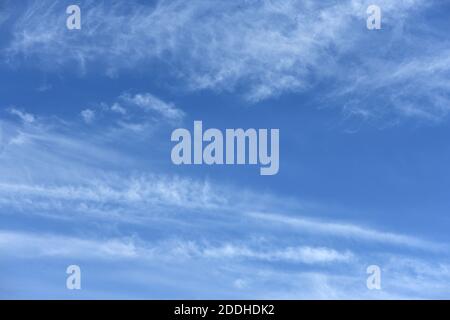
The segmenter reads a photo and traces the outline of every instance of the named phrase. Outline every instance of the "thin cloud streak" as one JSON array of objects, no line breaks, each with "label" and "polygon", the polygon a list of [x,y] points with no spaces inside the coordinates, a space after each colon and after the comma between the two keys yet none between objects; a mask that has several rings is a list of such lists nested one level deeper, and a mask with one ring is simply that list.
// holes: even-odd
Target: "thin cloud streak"
[{"label": "thin cloud streak", "polygon": [[281,248],[254,248],[226,243],[222,245],[200,244],[193,241],[183,241],[179,240],[163,241],[151,243],[131,238],[93,239],[43,233],[37,234],[23,232],[0,230],[0,249],[6,254],[31,259],[37,257],[58,257],[112,259],[138,259],[143,261],[187,259],[216,259],[220,260],[241,259],[246,259],[273,262],[281,261],[295,263],[313,264],[340,263],[350,262],[354,257],[350,251],[340,252],[330,248],[305,246]]},{"label": "thin cloud streak", "polygon": [[405,235],[380,231],[352,224],[344,224],[314,220],[302,217],[294,217],[275,214],[271,214],[255,212],[249,212],[247,215],[258,220],[268,222],[275,223],[310,232],[315,233],[332,235],[344,238],[352,238],[376,242],[385,243],[421,249],[425,250],[438,251],[446,250],[447,246],[440,244]]}]

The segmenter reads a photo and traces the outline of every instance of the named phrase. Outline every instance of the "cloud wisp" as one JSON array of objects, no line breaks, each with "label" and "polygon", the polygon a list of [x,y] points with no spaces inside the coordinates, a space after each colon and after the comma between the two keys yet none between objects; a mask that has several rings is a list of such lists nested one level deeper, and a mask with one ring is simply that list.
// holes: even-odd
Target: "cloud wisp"
[{"label": "cloud wisp", "polygon": [[[184,116],[184,112],[174,106],[173,104],[165,102],[164,101],[149,93],[140,93],[133,95],[127,94],[123,94],[120,98],[125,104],[129,104],[137,106],[141,108],[145,111],[151,111],[155,112],[160,115],[165,119],[169,121],[177,122],[181,120]],[[116,112],[123,113],[123,109],[120,109],[120,105],[114,104],[111,108],[111,110]]]},{"label": "cloud wisp", "polygon": [[344,238],[350,238],[362,240],[378,242],[427,250],[438,251],[449,249],[445,245],[424,240],[416,237],[381,231],[353,224],[339,223],[314,220],[309,218],[288,216],[284,215],[266,213],[250,212],[248,215],[258,220],[275,223],[293,228],[315,233],[327,234]]},{"label": "cloud wisp", "polygon": [[258,248],[228,243],[217,245],[178,240],[163,241],[150,243],[138,239],[128,238],[117,238],[93,239],[62,235],[8,231],[2,230],[0,234],[0,248],[4,254],[15,255],[27,259],[39,257],[68,257],[82,259],[93,257],[103,259],[135,259],[151,261],[156,259],[160,260],[193,259],[214,259],[221,260],[240,259],[271,262],[281,261],[285,262],[310,264],[345,263],[353,260],[353,254],[349,251],[340,252],[330,248],[305,246],[281,248]]},{"label": "cloud wisp", "polygon": [[[253,103],[288,93],[306,92],[319,86],[323,89],[324,103],[341,106],[346,115],[375,119],[387,116],[424,119],[434,121],[446,117],[449,98],[445,92],[449,67],[447,50],[438,39],[446,36],[441,32],[435,32],[435,39],[420,36],[427,31],[421,21],[421,14],[434,3],[420,0],[408,1],[377,1],[383,12],[383,29],[379,35],[364,28],[367,16],[366,11],[371,2],[363,0],[331,1],[320,2],[307,0],[228,2],[202,1],[187,2],[159,0],[153,5],[146,5],[133,1],[125,5],[122,1],[103,2],[83,1],[83,28],[78,32],[70,33],[63,28],[65,16],[59,13],[63,8],[56,1],[31,1],[25,12],[17,18],[12,30],[12,39],[2,53],[12,64],[24,56],[38,59],[50,68],[76,64],[86,73],[92,68],[113,75],[125,69],[139,68],[151,71],[150,64],[160,62],[169,67],[167,72],[172,78],[181,79],[183,89],[237,92]],[[172,106],[149,94],[123,97],[128,101],[153,110],[171,120],[181,118],[181,113]],[[427,43],[428,50],[415,46],[404,38],[415,39],[415,43]],[[337,85],[330,88],[324,84],[331,81]]]},{"label": "cloud wisp", "polygon": [[9,113],[12,115],[16,116],[22,121],[25,123],[32,123],[36,120],[35,119],[34,115],[30,114],[18,109],[13,107],[9,109]]}]

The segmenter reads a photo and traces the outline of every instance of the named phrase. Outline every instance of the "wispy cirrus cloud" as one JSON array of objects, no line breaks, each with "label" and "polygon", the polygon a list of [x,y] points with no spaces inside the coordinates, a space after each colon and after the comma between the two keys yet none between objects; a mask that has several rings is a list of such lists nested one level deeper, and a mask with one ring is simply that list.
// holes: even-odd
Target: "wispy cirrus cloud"
[{"label": "wispy cirrus cloud", "polygon": [[235,246],[231,244],[227,244],[217,248],[209,248],[205,250],[205,255],[208,257],[225,258],[247,258],[268,261],[283,261],[300,262],[308,264],[340,262],[348,262],[352,260],[353,255],[350,251],[340,252],[330,248],[320,247],[311,247],[307,246],[295,247],[290,247],[283,249],[265,251],[256,251],[244,246]]},{"label": "wispy cirrus cloud", "polygon": [[[196,209],[201,210],[216,209],[226,205],[228,200],[212,189],[208,182],[198,181],[186,178],[160,175],[142,175],[126,180],[120,175],[110,175],[109,177],[101,180],[97,179],[90,182],[75,181],[51,185],[7,183],[0,183],[0,193],[2,197],[0,204],[7,207],[13,207],[22,211],[28,212],[31,207],[39,211],[51,212],[54,217],[65,215],[69,216],[74,212],[80,212],[95,219],[100,217],[138,222],[146,216],[151,217],[153,213],[163,213],[167,214],[181,208],[188,210]],[[114,216],[115,212],[122,213],[118,216]]]},{"label": "wispy cirrus cloud", "polygon": [[312,264],[333,263],[342,263],[349,262],[353,259],[353,255],[350,251],[340,252],[330,248],[303,246],[282,248],[278,247],[265,248],[237,245],[230,243],[225,243],[221,245],[178,240],[148,242],[134,238],[91,238],[41,233],[35,234],[27,232],[1,230],[0,235],[0,248],[7,255],[17,255],[23,258],[47,257],[59,257],[86,258],[92,257],[103,258],[133,258],[143,260],[157,259],[161,260],[190,259],[216,259],[220,260],[239,259],[259,260],[270,262],[282,261],[296,263]]},{"label": "wispy cirrus cloud", "polygon": [[94,111],[90,109],[86,109],[82,111],[81,112],[80,114],[83,119],[85,123],[89,124],[93,122],[95,119],[95,111]]},{"label": "wispy cirrus cloud", "polygon": [[[331,93],[328,99],[346,99],[343,111],[349,115],[356,115],[365,119],[381,119],[387,115],[422,120],[434,122],[439,122],[445,119],[449,112],[450,94],[450,85],[448,80],[450,76],[450,64],[449,53],[447,49],[437,50],[433,52],[424,52],[400,61],[390,62],[380,59],[370,59],[370,63],[364,63],[361,70],[351,75],[351,84]],[[378,108],[368,107],[377,102]],[[365,94],[357,94],[363,92]]]},{"label": "wispy cirrus cloud", "polygon": [[181,123],[185,116],[185,112],[173,103],[164,100],[149,92],[133,93],[125,92],[110,102],[101,102],[92,104],[89,108],[82,110],[80,114],[86,124],[91,124],[96,120],[108,126],[110,131],[120,131],[141,134],[150,131],[159,124],[172,125],[176,125]]},{"label": "wispy cirrus cloud", "polygon": [[[439,282],[430,275],[430,270],[440,270],[446,263],[447,257],[440,244],[415,236],[375,229],[365,226],[359,221],[338,222],[312,218],[316,212],[295,211],[302,205],[273,194],[262,195],[258,190],[250,190],[205,179],[182,177],[170,174],[152,174],[150,170],[130,172],[129,168],[139,161],[134,156],[111,147],[101,135],[87,139],[70,123],[47,123],[43,117],[32,123],[0,122],[2,133],[1,149],[0,218],[5,220],[13,214],[19,226],[22,220],[25,227],[3,228],[0,232],[0,249],[8,261],[22,262],[30,259],[47,263],[72,261],[93,264],[133,262],[126,272],[134,274],[139,283],[147,281],[152,288],[159,282],[141,270],[153,270],[169,283],[164,288],[180,286],[191,294],[200,287],[205,290],[210,287],[210,279],[214,278],[215,286],[226,292],[239,290],[240,296],[246,297],[246,291],[259,292],[261,298],[277,297],[342,298],[347,297],[388,298],[439,296],[449,288],[442,284],[435,293],[429,288]],[[419,267],[422,254],[431,257],[427,270],[408,271],[398,280],[389,278],[386,290],[378,294],[365,290],[365,267],[375,262],[395,274],[403,272],[388,259],[399,248],[408,252]],[[193,270],[206,270],[204,277],[191,282],[179,280],[191,274]],[[58,233],[50,226],[55,223],[71,226]],[[39,221],[44,226],[38,231],[30,229],[30,221]],[[413,286],[409,283],[418,276],[425,280]],[[134,276],[123,275],[123,280],[132,281]],[[290,214],[268,214],[263,212],[286,212]],[[217,297],[228,296],[216,290]]]},{"label": "wispy cirrus cloud", "polygon": [[[378,119],[385,116],[431,120],[440,119],[447,115],[448,96],[444,91],[449,68],[446,50],[439,39],[445,39],[445,33],[435,31],[434,38],[424,36],[429,30],[423,26],[421,15],[434,3],[420,0],[402,1],[377,1],[383,12],[383,30],[372,32],[365,29],[366,11],[371,2],[363,0],[318,2],[306,0],[229,2],[201,1],[190,2],[161,0],[150,6],[132,1],[125,10],[121,1],[114,1],[107,4],[90,1],[83,2],[83,28],[78,32],[69,32],[63,27],[65,19],[61,5],[54,1],[30,1],[24,14],[19,17],[13,27],[12,40],[3,52],[10,61],[17,61],[22,56],[33,57],[56,67],[76,63],[86,72],[91,68],[113,74],[129,68],[143,68],[156,61],[162,61],[171,76],[183,80],[181,87],[193,90],[206,89],[237,92],[244,95],[249,102],[256,102],[286,93],[304,92],[321,86],[326,103],[341,106],[347,115]],[[144,104],[171,119],[180,117],[180,113],[166,103],[162,104],[156,97],[143,94],[127,97],[127,100]],[[430,51],[413,44],[427,42]],[[326,82],[333,82],[337,86],[327,87]],[[416,39],[409,42],[405,38]]]},{"label": "wispy cirrus cloud", "polygon": [[[287,299],[354,299],[355,297],[367,299],[381,299],[430,298],[442,296],[448,289],[448,271],[450,266],[447,262],[428,261],[418,258],[394,255],[385,255],[381,257],[355,255],[348,251],[341,252],[330,248],[302,246],[285,248],[281,246],[267,248],[263,246],[233,244],[229,243],[217,244],[184,240],[156,241],[150,242],[134,237],[94,237],[0,230],[0,249],[5,260],[15,258],[24,261],[43,259],[47,261],[76,261],[83,266],[89,261],[89,265],[98,264],[127,263],[127,276],[115,270],[114,276],[105,278],[113,284],[119,275],[127,279],[127,284],[122,284],[121,288],[125,288],[136,281],[142,284],[155,286],[154,272],[174,281],[166,281],[158,284],[159,290],[166,290],[172,286],[181,290],[189,290],[200,297],[227,297],[231,288],[235,297],[250,297],[264,299],[282,298]],[[375,260],[383,266],[382,291],[371,291],[364,288],[366,275],[365,268],[369,262]],[[105,275],[105,269],[90,269],[90,276],[99,277],[99,272]],[[191,271],[198,268],[203,269],[204,277],[198,277],[198,273]],[[215,291],[211,292],[207,283],[214,283]],[[192,283],[188,279],[194,279],[196,290],[191,287]],[[340,271],[337,265],[343,265],[345,272]],[[23,296],[33,292],[24,290]],[[130,298],[136,293],[130,292]]]},{"label": "wispy cirrus cloud", "polygon": [[[169,160],[152,135],[143,135],[159,123],[165,126],[179,123],[186,116],[181,106],[172,102],[171,98],[141,87],[137,89],[122,88],[108,98],[94,97],[95,102],[83,102],[75,113],[78,121],[53,120],[16,108],[10,113],[18,122],[0,121],[0,220],[6,222],[0,234],[1,267],[11,265],[9,272],[0,274],[1,287],[18,289],[18,278],[40,282],[42,273],[51,279],[64,271],[62,264],[84,262],[93,280],[107,283],[96,288],[111,287],[110,281],[123,281],[117,288],[127,288],[128,282],[136,281],[135,289],[144,286],[160,298],[164,291],[182,291],[192,297],[228,296],[222,292],[238,292],[239,297],[264,298],[364,298],[445,297],[448,291],[448,247],[437,240],[439,235],[420,236],[421,226],[393,227],[368,225],[364,215],[348,219],[321,219],[318,212],[334,212],[327,204],[304,206],[301,199],[293,200],[269,191],[262,193],[263,186],[246,189],[242,179],[235,183],[197,177],[188,170],[186,176],[172,174],[164,165]],[[131,69],[140,80],[170,76],[171,89],[219,91],[242,95],[250,104],[289,93],[313,93],[321,107],[331,104],[342,107],[345,114],[369,119],[392,115],[436,121],[447,116],[449,60],[445,44],[437,45],[444,33],[435,30],[431,38],[421,23],[426,9],[436,1],[378,1],[383,11],[383,31],[371,32],[365,29],[366,8],[370,1],[207,1],[157,1],[150,5],[139,1],[81,1],[83,30],[71,32],[65,29],[65,7],[61,2],[44,0],[20,3],[2,41],[1,56],[15,67],[37,62],[46,71],[79,70],[81,76],[100,73],[113,78]],[[383,269],[383,291],[373,292],[366,290],[366,266],[376,263]],[[31,262],[46,265],[31,276],[22,274],[19,267]],[[26,296],[30,286],[27,282],[21,289]],[[36,287],[40,293],[47,283]],[[131,297],[141,296],[129,290]]]},{"label": "wispy cirrus cloud", "polygon": [[[184,112],[181,110],[175,107],[172,103],[168,103],[149,93],[140,93],[133,95],[127,93],[120,96],[120,100],[124,103],[129,105],[133,105],[141,108],[147,112],[154,112],[161,116],[165,119],[170,121],[174,121],[179,122],[184,116]],[[123,113],[123,111],[118,104],[114,104],[111,108],[111,110],[116,112]]]},{"label": "wispy cirrus cloud", "polygon": [[35,116],[32,114],[25,112],[14,107],[13,107],[9,109],[9,113],[13,115],[18,117],[19,119],[25,123],[33,123],[35,120]]},{"label": "wispy cirrus cloud", "polygon": [[295,228],[317,234],[318,233],[332,235],[344,238],[349,238],[386,243],[403,246],[419,248],[427,250],[448,250],[447,246],[437,243],[435,243],[420,239],[416,237],[381,231],[353,224],[340,223],[321,221],[303,217],[297,217],[276,214],[266,213],[251,212],[247,214],[256,219],[266,222],[277,223],[283,226],[288,226],[295,229]]},{"label": "wispy cirrus cloud", "polygon": [[92,240],[84,238],[80,238],[61,235],[47,234],[40,233],[36,234],[23,232],[11,231],[3,231],[0,231],[0,247],[2,252],[6,255],[15,255],[22,258],[31,259],[38,257],[51,257],[92,258],[131,258],[137,256],[137,251],[131,239],[118,239]]},{"label": "wispy cirrus cloud", "polygon": [[[235,186],[219,184],[207,179],[197,179],[169,174],[157,174],[150,172],[138,172],[130,173],[126,168],[138,160],[115,150],[100,137],[92,141],[87,140],[83,137],[60,132],[58,128],[47,127],[41,124],[29,125],[14,125],[0,122],[3,126],[3,135],[1,159],[0,205],[6,208],[13,208],[19,212],[34,212],[38,214],[75,219],[81,216],[87,216],[92,219],[112,219],[118,222],[140,223],[144,220],[159,216],[184,221],[179,211],[194,213],[206,218],[216,215],[226,220],[228,224],[242,223],[249,218],[253,225],[270,223],[271,231],[288,226],[294,234],[299,230],[321,238],[333,237],[350,241],[355,240],[432,251],[441,251],[447,249],[444,245],[413,236],[379,230],[353,222],[337,222],[312,219],[315,211],[298,213],[301,203],[281,200],[275,195],[265,195],[263,203],[257,190],[237,190]],[[236,219],[228,222],[230,215]],[[281,214],[272,214],[266,212],[281,212]]]},{"label": "wispy cirrus cloud", "polygon": [[[36,211],[53,212],[53,217],[70,217],[74,211],[96,219],[109,219],[139,223],[158,214],[165,216],[171,213],[178,219],[184,219],[175,212],[181,210],[193,210],[208,217],[211,210],[216,211],[218,216],[233,214],[238,222],[245,216],[251,217],[253,224],[270,222],[275,231],[278,224],[283,230],[287,226],[294,232],[300,230],[319,238],[335,237],[345,241],[357,240],[372,243],[380,243],[396,247],[414,248],[432,252],[449,250],[445,245],[405,234],[384,231],[353,223],[325,221],[299,215],[292,216],[250,212],[245,211],[253,206],[238,195],[233,193],[231,188],[218,187],[205,182],[175,177],[154,175],[156,176],[140,176],[126,180],[117,175],[115,179],[112,175],[107,179],[78,184],[74,182],[63,185],[48,185],[0,183],[1,205],[5,207],[11,207],[27,212],[32,208]],[[210,254],[253,256],[253,253],[246,253],[246,248],[225,247]],[[309,251],[296,251],[294,247],[291,252],[287,251],[279,256],[294,254],[306,257]],[[262,254],[259,256],[269,260],[278,257]],[[324,256],[333,256],[333,252],[323,251]]]}]

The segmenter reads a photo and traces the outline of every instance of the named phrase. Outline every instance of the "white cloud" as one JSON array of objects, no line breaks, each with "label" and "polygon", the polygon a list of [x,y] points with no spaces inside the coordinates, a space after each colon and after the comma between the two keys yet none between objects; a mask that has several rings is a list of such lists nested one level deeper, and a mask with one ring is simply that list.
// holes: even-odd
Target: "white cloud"
[{"label": "white cloud", "polygon": [[[348,114],[358,115],[366,118],[380,118],[386,115],[427,120],[428,121],[441,121],[450,113],[450,84],[448,80],[450,76],[450,52],[446,50],[435,50],[438,52],[427,53],[422,56],[406,58],[402,63],[385,61],[381,59],[368,58],[369,62],[365,62],[359,72],[350,74],[349,79],[343,81],[348,81],[348,85],[333,92],[328,97],[330,101],[338,97],[346,100],[344,111]],[[377,103],[377,107],[372,106]]]},{"label": "white cloud", "polygon": [[47,83],[43,83],[43,84],[37,87],[36,90],[38,92],[42,93],[52,90],[53,86],[51,84]]},{"label": "white cloud", "polygon": [[[147,242],[135,237],[83,237],[58,234],[0,230],[0,247],[2,258],[9,262],[11,258],[38,261],[45,259],[45,264],[51,266],[58,259],[68,259],[82,261],[87,258],[92,266],[104,261],[108,263],[133,261],[124,274],[115,272],[107,277],[120,277],[121,281],[134,282],[153,287],[163,279],[185,292],[211,296],[211,291],[202,292],[213,279],[215,290],[214,297],[224,297],[220,293],[230,287],[244,290],[237,296],[245,298],[245,291],[254,298],[264,299],[405,299],[445,297],[448,290],[450,265],[440,262],[390,255],[376,258],[382,268],[382,291],[372,291],[365,288],[367,260],[371,260],[375,257],[357,257],[348,252],[339,252],[329,248],[298,247],[294,249],[280,247],[270,250],[230,244],[220,244],[215,246],[182,240]],[[300,268],[300,264],[295,268],[279,267],[278,262],[285,262],[315,265],[315,272]],[[202,276],[189,281],[194,275],[199,268],[203,271]],[[344,271],[336,267],[336,263],[351,262],[345,265]],[[105,278],[104,270],[93,268],[92,275],[100,271]],[[150,274],[158,273],[157,281]]]},{"label": "white cloud", "polygon": [[129,258],[137,256],[136,247],[130,239],[115,239],[97,240],[83,239],[75,237],[47,234],[37,234],[2,230],[0,233],[0,248],[4,254],[17,255],[21,257],[31,259],[44,256],[53,257],[90,258],[88,257],[101,258]]},{"label": "white cloud", "polygon": [[31,184],[43,182],[50,184],[58,185],[58,183],[71,181],[77,184],[92,180],[92,177],[96,176],[95,172],[101,176],[102,171],[117,165],[133,165],[134,161],[126,154],[120,152],[115,148],[110,146],[98,136],[90,135],[88,140],[81,129],[73,128],[74,124],[61,123],[42,119],[42,121],[17,125],[11,122],[0,121],[0,127],[2,131],[2,138],[0,142],[0,149],[1,159],[0,174],[2,183],[8,182],[22,184],[22,183]]},{"label": "white cloud", "polygon": [[249,248],[245,246],[237,246],[230,244],[223,245],[225,246],[214,248],[209,248],[204,251],[204,253],[207,257],[220,258],[247,258],[260,260],[273,261],[295,262],[299,262],[307,264],[327,263],[336,262],[348,262],[352,260],[353,255],[350,251],[340,252],[333,249],[321,247],[311,247],[307,246],[295,247],[290,247],[283,249],[275,249],[257,250]]},{"label": "white cloud", "polygon": [[[364,285],[366,261],[381,263],[384,269],[396,267],[385,258],[373,259],[372,250],[383,253],[400,249],[421,249],[420,254],[424,252],[442,262],[442,268],[432,264],[427,267],[420,266],[402,276],[399,268],[392,271],[399,274],[397,279],[387,278],[392,284],[380,297],[428,296],[439,295],[448,288],[442,284],[434,294],[430,288],[440,283],[430,275],[431,270],[446,272],[444,246],[412,236],[368,228],[355,222],[341,223],[291,215],[301,204],[290,202],[282,197],[239,188],[197,179],[183,178],[171,175],[129,172],[134,162],[121,153],[117,154],[103,142],[101,136],[88,139],[74,131],[67,133],[54,125],[14,124],[0,122],[3,137],[0,145],[2,164],[0,168],[0,211],[1,215],[14,214],[18,220],[45,219],[70,224],[75,230],[82,224],[83,236],[7,231],[0,231],[0,250],[8,257],[37,258],[85,258],[97,262],[102,259],[133,260],[133,265],[159,267],[171,264],[173,274],[164,269],[166,280],[172,275],[179,277],[183,270],[216,270],[222,281],[232,288],[245,286],[245,291],[261,292],[261,298],[268,297],[266,287],[275,288],[270,297],[354,298],[358,297],[377,298],[376,294],[359,290]],[[266,211],[290,212],[291,216],[259,213],[246,213],[258,207]],[[181,283],[190,292],[203,283]],[[414,272],[426,279],[413,286]],[[225,230],[232,230],[233,237],[225,236]],[[245,279],[245,284],[235,283],[236,279]],[[129,233],[125,236],[118,236],[125,229]],[[149,238],[141,239],[134,231]],[[303,271],[314,267],[315,273]],[[23,140],[20,144],[11,142],[17,139]],[[284,268],[289,263],[293,269]],[[261,234],[269,239],[260,239]],[[139,275],[140,281],[146,277]]]},{"label": "white cloud", "polygon": [[337,236],[343,238],[350,238],[391,244],[418,248],[428,250],[443,250],[447,248],[446,246],[438,243],[431,242],[415,237],[394,233],[375,230],[367,227],[346,223],[339,223],[315,220],[303,217],[295,217],[275,214],[271,214],[255,212],[250,212],[248,215],[261,221],[275,223],[296,228],[316,234],[324,234]]},{"label": "white cloud", "polygon": [[[157,175],[151,176],[147,175],[128,179],[119,176],[101,180],[93,180],[79,184],[73,183],[57,186],[33,184],[0,183],[1,206],[15,208],[26,212],[33,210],[38,214],[41,210],[52,212],[57,217],[65,216],[75,218],[72,214],[77,211],[85,216],[89,214],[91,219],[105,219],[138,223],[148,217],[145,213],[149,211],[167,216],[170,212],[193,210],[207,217],[211,214],[211,210],[222,217],[233,213],[238,221],[246,215],[254,219],[252,223],[263,223],[270,222],[272,231],[276,230],[279,224],[283,229],[285,224],[294,230],[298,229],[313,234],[316,239],[327,238],[331,236],[349,241],[360,240],[370,243],[381,243],[395,246],[415,248],[432,252],[445,250],[446,246],[438,243],[425,240],[418,237],[377,230],[353,223],[340,223],[316,220],[300,216],[290,217],[281,215],[254,213],[242,213],[242,208],[252,207],[251,203],[232,191],[232,188],[220,188],[205,182],[168,176]],[[347,260],[351,259],[352,254],[346,252],[342,253],[318,247],[288,247],[284,251],[256,252],[250,249],[233,245],[225,246],[204,251],[210,256],[244,256],[270,260],[293,260],[317,262]],[[183,217],[175,214],[173,218],[183,220]]]},{"label": "white cloud", "polygon": [[119,210],[130,212],[130,218],[149,210],[155,211],[157,207],[210,208],[220,207],[226,204],[226,200],[218,191],[213,189],[209,182],[184,178],[174,175],[144,173],[137,171],[130,173],[129,169],[136,166],[137,160],[130,155],[120,152],[113,146],[111,147],[102,134],[86,137],[83,133],[76,130],[64,132],[60,124],[18,125],[0,121],[1,134],[0,147],[2,167],[0,165],[0,191],[2,195],[0,202],[2,206],[10,206],[28,211],[39,209],[52,212],[56,215],[77,211],[97,213],[96,209],[103,207],[101,212]]},{"label": "white cloud", "polygon": [[177,108],[174,104],[163,100],[148,92],[133,94],[123,93],[111,103],[102,102],[96,105],[95,110],[89,109],[84,110],[80,113],[86,123],[91,124],[97,118],[104,120],[108,120],[108,129],[112,133],[121,131],[131,133],[151,133],[159,125],[176,125],[184,118],[185,114],[181,109]]},{"label": "white cloud", "polygon": [[84,122],[88,124],[92,124],[95,119],[95,111],[94,111],[90,109],[85,109],[80,113],[82,117]]},{"label": "white cloud", "polygon": [[[108,146],[101,136],[86,138],[73,133],[69,136],[60,132],[57,127],[51,129],[46,126],[9,126],[0,122],[3,137],[0,145],[2,164],[0,168],[0,206],[9,210],[13,208],[19,212],[51,215],[55,217],[78,218],[81,214],[92,219],[107,219],[118,221],[140,222],[153,216],[170,216],[176,220],[184,218],[176,212],[193,211],[205,217],[217,215],[223,220],[230,216],[243,223],[246,218],[251,218],[252,224],[260,222],[266,225],[270,221],[271,231],[288,226],[294,231],[298,229],[311,233],[318,239],[327,238],[332,236],[345,240],[363,240],[368,243],[378,243],[429,250],[443,250],[445,246],[413,236],[373,229],[354,222],[344,223],[316,220],[298,215],[292,215],[301,204],[296,201],[291,201],[269,194],[262,194],[255,190],[243,190],[232,185],[222,185],[206,180],[179,177],[171,174],[155,174],[136,171],[130,174],[129,167],[135,167],[136,160],[127,156]],[[267,211],[290,212],[291,216],[262,213]],[[307,255],[306,250],[299,255]]]},{"label": "white cloud", "polygon": [[155,112],[168,120],[177,121],[181,120],[185,116],[182,110],[176,108],[173,104],[165,102],[162,100],[149,93],[142,93],[140,94],[131,95],[129,94],[123,94],[120,98],[124,103],[133,105],[141,108],[146,111],[151,111]]},{"label": "white cloud", "polygon": [[206,244],[200,244],[192,241],[188,242],[179,240],[147,242],[138,239],[126,238],[100,239],[90,238],[82,238],[70,236],[40,233],[34,233],[0,230],[0,248],[11,255],[18,255],[25,258],[32,258],[42,256],[47,256],[81,258],[95,257],[100,258],[135,258],[144,260],[155,259],[163,260],[178,259],[220,259],[224,260],[239,259],[248,259],[272,262],[280,261],[296,263],[315,264],[338,262],[348,262],[354,257],[350,251],[340,252],[333,249],[320,247],[316,248],[307,246],[282,248],[273,248],[269,250],[251,248],[247,246],[237,246],[229,243],[217,246]]},{"label": "white cloud", "polygon": [[95,207],[101,204],[132,212],[123,214],[133,217],[131,213],[140,207],[142,211],[150,209],[155,210],[159,207],[197,208],[205,210],[219,207],[225,204],[226,200],[212,190],[207,182],[202,182],[189,179],[160,175],[144,175],[126,179],[119,175],[115,177],[111,175],[106,179],[100,180],[96,179],[82,183],[74,181],[65,185],[51,185],[6,183],[0,183],[0,192],[3,198],[0,203],[21,208],[27,203],[31,206],[36,208],[41,204],[46,206],[49,211],[56,210],[58,215],[61,209],[61,205],[65,203],[64,207],[68,210],[76,210],[79,203],[86,204],[79,210],[87,213],[89,202]]},{"label": "white cloud", "polygon": [[240,279],[240,278],[233,281],[233,286],[238,289],[245,289],[247,286],[248,285],[246,280],[244,279]]},{"label": "white cloud", "polygon": [[[367,45],[370,34],[365,28],[366,10],[372,2],[364,0],[328,1],[295,0],[277,1],[229,1],[218,3],[214,1],[169,1],[161,0],[152,6],[134,2],[125,4],[119,1],[107,2],[86,2],[83,12],[84,22],[82,36],[68,34],[61,26],[64,22],[65,16],[60,14],[56,2],[48,0],[33,3],[14,26],[13,39],[7,51],[11,60],[23,54],[39,58],[54,66],[76,62],[86,73],[89,66],[96,66],[104,69],[106,73],[114,73],[118,70],[145,66],[147,62],[163,60],[170,66],[169,74],[181,78],[188,89],[236,90],[243,93],[248,100],[255,102],[288,92],[304,91],[317,85],[317,81],[331,79],[338,83],[342,82],[341,89],[351,87],[355,76],[367,70],[356,65],[340,68],[337,61],[346,58],[371,62]],[[417,0],[389,1],[383,0],[376,3],[383,9],[383,27],[393,29],[384,33],[383,47],[399,40],[398,32],[411,13],[423,9],[428,2]],[[141,95],[131,98],[171,117],[179,117],[178,112],[150,96]],[[416,50],[412,48],[403,48],[416,58]],[[390,103],[396,104],[394,93],[388,98]],[[354,94],[364,97],[364,91]],[[428,84],[436,89],[435,82]],[[370,66],[376,70],[378,64]],[[408,79],[415,79],[413,73]],[[414,89],[407,92],[414,94]]]},{"label": "white cloud", "polygon": [[110,107],[111,111],[124,115],[127,113],[126,109],[122,107],[119,103],[115,103]]},{"label": "white cloud", "polygon": [[25,123],[32,123],[36,120],[35,119],[34,115],[25,112],[15,108],[10,108],[9,110],[10,114],[14,115],[18,117]]}]

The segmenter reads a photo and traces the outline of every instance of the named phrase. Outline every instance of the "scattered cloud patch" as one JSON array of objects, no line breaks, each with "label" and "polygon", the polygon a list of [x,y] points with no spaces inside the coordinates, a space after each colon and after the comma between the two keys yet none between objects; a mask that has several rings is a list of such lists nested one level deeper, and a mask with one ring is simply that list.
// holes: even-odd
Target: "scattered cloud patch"
[{"label": "scattered cloud patch", "polygon": [[439,251],[448,249],[445,245],[431,242],[414,237],[399,234],[380,231],[365,227],[352,224],[329,222],[322,221],[296,216],[289,216],[274,214],[252,212],[247,214],[254,218],[265,222],[269,222],[309,231],[318,234],[318,233],[332,235],[344,238],[351,238],[386,243],[403,246],[419,248],[426,250],[435,250]]},{"label": "scattered cloud patch", "polygon": [[100,258],[129,258],[166,260],[171,259],[212,259],[227,260],[246,259],[273,262],[280,261],[294,263],[315,264],[347,262],[353,260],[353,254],[349,251],[341,252],[328,248],[301,247],[273,248],[269,250],[256,249],[245,246],[237,246],[230,243],[216,246],[188,241],[176,240],[150,243],[137,239],[128,238],[124,239],[117,238],[111,239],[84,239],[71,236],[48,234],[37,234],[0,230],[0,248],[8,251],[12,254],[17,254],[24,257],[32,258],[36,256],[53,256],[86,258],[92,256]]},{"label": "scattered cloud patch", "polygon": [[300,247],[290,247],[282,249],[276,249],[263,251],[259,251],[243,246],[236,246],[231,244],[227,244],[217,248],[210,248],[205,250],[205,255],[209,257],[221,258],[225,259],[230,258],[246,258],[259,260],[272,261],[299,262],[307,264],[342,262],[348,262],[353,258],[353,254],[349,251],[341,252],[329,248],[304,246]]},{"label": "scattered cloud patch", "polygon": [[9,109],[9,113],[13,115],[18,117],[19,119],[25,123],[31,124],[32,123],[36,120],[34,115],[25,112],[13,107]]},{"label": "scattered cloud patch", "polygon": [[94,111],[90,109],[85,109],[80,113],[83,120],[86,124],[90,124],[94,122],[96,116]]},{"label": "scattered cloud patch", "polygon": [[45,83],[41,85],[36,88],[36,91],[42,93],[47,92],[51,90],[52,90],[53,86],[52,85],[48,83]]},{"label": "scattered cloud patch", "polygon": [[119,103],[115,103],[110,107],[111,111],[124,115],[127,113],[126,109],[122,107]]},{"label": "scattered cloud patch", "polygon": [[177,121],[181,120],[184,116],[184,112],[176,108],[173,104],[165,102],[162,100],[149,93],[141,93],[133,95],[127,94],[123,94],[120,98],[124,103],[139,107],[146,111],[152,111],[158,114],[167,120],[172,121]]}]

